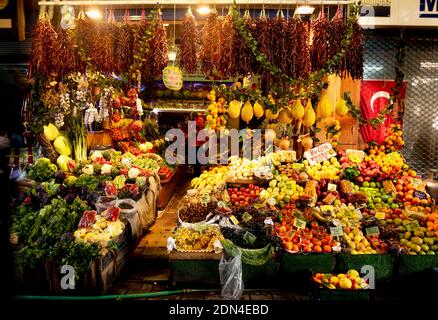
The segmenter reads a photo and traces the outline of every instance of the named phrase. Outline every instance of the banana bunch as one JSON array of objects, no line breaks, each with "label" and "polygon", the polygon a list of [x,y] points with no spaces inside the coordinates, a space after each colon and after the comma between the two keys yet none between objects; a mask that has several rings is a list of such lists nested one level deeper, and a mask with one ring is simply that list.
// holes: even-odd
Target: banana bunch
[{"label": "banana bunch", "polygon": [[225,184],[227,179],[227,173],[225,172],[221,172],[217,173],[212,171],[208,172],[206,172],[202,173],[199,177],[192,179],[191,183],[191,187],[198,190],[205,189],[213,190],[213,187],[216,187],[221,186]]}]

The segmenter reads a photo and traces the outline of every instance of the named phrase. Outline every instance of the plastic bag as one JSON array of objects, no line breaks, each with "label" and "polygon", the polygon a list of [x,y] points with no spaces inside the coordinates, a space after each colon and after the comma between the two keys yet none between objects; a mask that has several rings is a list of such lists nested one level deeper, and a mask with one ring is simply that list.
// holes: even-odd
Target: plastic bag
[{"label": "plastic bag", "polygon": [[224,254],[221,259],[219,265],[219,270],[221,286],[221,295],[223,299],[228,300],[239,300],[243,293],[244,287],[242,273],[242,268],[241,253],[239,249],[239,253],[235,256]]},{"label": "plastic bag", "polygon": [[[138,211],[138,207],[137,202],[132,199],[121,199],[119,200],[115,200],[115,206],[120,208],[121,209],[120,214],[125,218],[130,218],[134,216]],[[123,205],[128,206],[131,208],[122,208]]]},{"label": "plastic bag", "polygon": [[100,196],[97,201],[95,205],[98,212],[99,213],[101,213],[110,207],[115,206],[115,205],[117,198],[117,197],[104,196]]}]

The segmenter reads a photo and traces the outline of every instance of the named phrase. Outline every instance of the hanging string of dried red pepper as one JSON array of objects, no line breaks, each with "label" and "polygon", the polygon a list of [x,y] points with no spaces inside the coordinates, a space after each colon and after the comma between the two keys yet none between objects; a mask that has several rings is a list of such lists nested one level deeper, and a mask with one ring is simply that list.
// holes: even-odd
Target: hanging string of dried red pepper
[{"label": "hanging string of dried red pepper", "polygon": [[327,60],[329,33],[328,35],[329,22],[323,10],[321,10],[318,17],[312,24],[313,36],[313,40],[311,48],[311,52],[312,70],[318,70],[323,68]]},{"label": "hanging string of dried red pepper", "polygon": [[237,32],[234,26],[233,19],[230,12],[222,21],[219,42],[219,49],[217,57],[215,61],[216,68],[221,75],[222,78],[231,77],[235,76],[237,74],[236,69],[236,56],[235,54],[236,50],[235,46],[236,42]]},{"label": "hanging string of dried red pepper", "polygon": [[81,62],[79,57],[77,51],[74,46],[74,39],[71,31],[60,28],[57,29],[58,38],[60,45],[60,51],[59,53],[62,58],[62,62],[58,71],[59,77],[63,77],[73,72],[77,71],[80,67]]},{"label": "hanging string of dried red pepper", "polygon": [[353,26],[353,32],[351,41],[349,46],[346,52],[346,68],[351,77],[356,80],[359,80],[363,78],[364,49],[364,35],[361,27],[357,21]]},{"label": "hanging string of dried red pepper", "polygon": [[189,8],[186,14],[182,23],[181,32],[180,44],[178,54],[178,58],[180,67],[184,70],[189,73],[195,73],[197,68],[198,43],[199,39],[197,24],[195,18],[192,13],[191,8]]},{"label": "hanging string of dried red pepper", "polygon": [[125,14],[123,22],[116,24],[114,28],[115,35],[114,66],[117,73],[123,73],[128,71],[129,67],[133,61],[134,32],[132,27],[128,22],[129,12],[125,12]]},{"label": "hanging string of dried red pepper", "polygon": [[150,48],[149,54],[151,58],[147,60],[150,63],[145,66],[149,68],[149,76],[145,78],[141,77],[144,79],[151,79],[162,76],[162,70],[167,66],[168,60],[168,47],[166,31],[163,24],[161,10],[157,10],[156,14],[156,18],[154,19],[155,29],[149,44]]},{"label": "hanging string of dried red pepper", "polygon": [[30,76],[34,73],[38,73],[46,77],[54,77],[58,76],[59,69],[62,69],[62,56],[59,55],[61,48],[57,34],[52,25],[48,19],[40,19],[35,26],[33,33],[33,42],[30,57],[29,66]]},{"label": "hanging string of dried red pepper", "polygon": [[288,67],[287,62],[287,52],[288,47],[286,42],[287,34],[287,22],[283,15],[282,11],[279,11],[274,19],[270,20],[270,37],[271,41],[270,48],[270,56],[271,62],[275,64],[280,68],[282,72],[287,72]]},{"label": "hanging string of dried red pepper", "polygon": [[288,46],[287,49],[287,74],[294,79],[305,78],[308,76],[311,70],[311,64],[309,50],[309,35],[306,23],[299,19],[290,19],[287,24],[286,42]]},{"label": "hanging string of dried red pepper", "polygon": [[[342,40],[345,36],[346,27],[345,26],[345,22],[341,8],[342,7],[338,7],[336,12],[329,24],[328,33],[329,33],[328,46],[328,59],[331,59],[338,53],[342,46]],[[343,75],[342,74],[346,68],[346,60],[344,56],[339,62],[334,71],[339,75]]]},{"label": "hanging string of dried red pepper", "polygon": [[220,45],[219,40],[221,36],[220,34],[221,30],[221,22],[215,9],[214,9],[209,16],[201,34],[201,47],[200,56],[201,68],[204,75],[208,77],[212,77],[215,72],[215,62],[219,56],[220,49]]}]

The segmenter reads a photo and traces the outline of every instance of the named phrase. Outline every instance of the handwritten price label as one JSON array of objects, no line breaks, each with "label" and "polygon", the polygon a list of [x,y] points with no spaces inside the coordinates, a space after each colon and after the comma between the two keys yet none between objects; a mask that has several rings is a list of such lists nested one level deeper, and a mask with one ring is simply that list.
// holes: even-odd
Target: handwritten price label
[{"label": "handwritten price label", "polygon": [[366,234],[370,236],[373,235],[379,235],[380,233],[379,227],[368,227],[370,228],[366,228]]},{"label": "handwritten price label", "polygon": [[233,224],[238,225],[239,223],[239,222],[235,216],[233,214],[232,216],[231,214],[230,219],[233,223]]},{"label": "handwritten price label", "polygon": [[251,220],[252,218],[252,217],[248,212],[244,212],[244,214],[242,216],[242,221],[246,223],[247,222]]},{"label": "handwritten price label", "polygon": [[325,143],[321,145],[304,152],[304,154],[305,158],[309,161],[310,165],[315,165],[326,160],[327,160],[336,155],[336,153],[333,149],[331,144],[329,143]]},{"label": "handwritten price label", "polygon": [[251,245],[252,244],[257,240],[257,237],[253,234],[250,232],[248,231],[244,234],[243,239],[246,243],[247,243]]},{"label": "handwritten price label", "polygon": [[328,183],[327,190],[330,191],[335,191],[337,190],[337,186],[336,184]]},{"label": "handwritten price label", "polygon": [[342,236],[343,234],[343,229],[340,227],[330,227],[330,232],[332,236]]},{"label": "handwritten price label", "polygon": [[406,224],[406,228],[408,232],[413,231],[419,228],[420,228],[420,226],[418,222],[419,221],[415,221],[411,223],[407,225]]},{"label": "handwritten price label", "polygon": [[294,221],[294,226],[299,229],[304,229],[306,226],[306,221],[299,219],[296,218]]}]

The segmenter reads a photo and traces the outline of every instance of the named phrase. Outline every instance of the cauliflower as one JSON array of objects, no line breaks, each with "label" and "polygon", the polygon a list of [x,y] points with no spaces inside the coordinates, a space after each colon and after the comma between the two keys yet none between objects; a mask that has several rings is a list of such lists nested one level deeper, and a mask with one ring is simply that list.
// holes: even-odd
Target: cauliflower
[{"label": "cauliflower", "polygon": [[134,179],[138,177],[140,174],[140,170],[136,168],[132,167],[133,168],[130,168],[128,172],[128,176],[130,179]]},{"label": "cauliflower", "polygon": [[89,164],[87,165],[82,168],[82,172],[85,174],[92,175],[94,174],[94,170],[93,165]]},{"label": "cauliflower", "polygon": [[125,157],[124,159],[123,157],[121,161],[124,166],[128,168],[131,168],[132,164],[132,159],[128,158]]},{"label": "cauliflower", "polygon": [[104,175],[108,175],[110,174],[112,169],[112,165],[108,164],[103,164],[101,168],[101,174]]},{"label": "cauliflower", "polygon": [[90,157],[92,161],[95,161],[100,158],[103,158],[103,154],[99,151],[95,151]]}]

